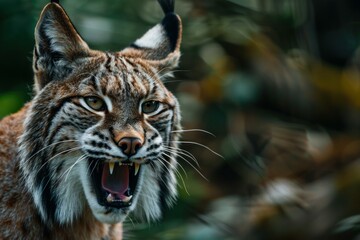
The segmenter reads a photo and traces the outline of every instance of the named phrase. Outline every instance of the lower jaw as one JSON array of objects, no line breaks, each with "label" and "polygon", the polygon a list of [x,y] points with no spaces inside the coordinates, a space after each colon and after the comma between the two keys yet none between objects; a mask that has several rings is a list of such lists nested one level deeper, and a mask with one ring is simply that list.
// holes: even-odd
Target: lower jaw
[{"label": "lower jaw", "polygon": [[126,218],[130,211],[130,209],[128,208],[123,208],[119,209],[115,208],[106,208],[102,211],[93,211],[93,214],[95,218],[99,221],[103,223],[110,224],[115,224],[123,222]]},{"label": "lower jaw", "polygon": [[126,197],[128,198],[132,198],[128,201],[124,201],[117,199],[111,200],[109,199],[110,194],[108,194],[108,197],[104,199],[105,198],[97,196],[97,198],[98,204],[110,210],[113,209],[127,210],[133,203],[132,201],[133,195],[130,196],[132,197]]}]

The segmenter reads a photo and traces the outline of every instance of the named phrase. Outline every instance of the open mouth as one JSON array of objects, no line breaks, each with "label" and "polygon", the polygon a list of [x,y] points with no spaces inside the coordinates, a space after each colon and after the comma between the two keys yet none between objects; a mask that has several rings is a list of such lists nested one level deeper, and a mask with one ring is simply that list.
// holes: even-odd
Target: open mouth
[{"label": "open mouth", "polygon": [[140,164],[127,161],[114,160],[106,161],[101,160],[97,159],[89,159],[92,183],[94,188],[98,203],[103,206],[110,207],[118,208],[122,208],[129,207],[132,203],[132,199],[136,189],[138,181],[140,168]]}]

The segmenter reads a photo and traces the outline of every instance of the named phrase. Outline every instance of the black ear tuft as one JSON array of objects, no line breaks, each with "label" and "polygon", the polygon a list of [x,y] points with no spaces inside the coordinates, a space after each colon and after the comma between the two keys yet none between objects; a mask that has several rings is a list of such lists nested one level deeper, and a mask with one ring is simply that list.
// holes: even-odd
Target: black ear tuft
[{"label": "black ear tuft", "polygon": [[168,13],[164,18],[161,23],[169,40],[170,50],[173,51],[176,49],[179,38],[179,34],[181,34],[180,27],[181,29],[181,23],[177,15],[173,13]]},{"label": "black ear tuft", "polygon": [[148,30],[143,36],[139,38],[127,48],[120,52],[124,55],[132,58],[142,58],[152,64],[155,68],[160,69],[162,73],[171,71],[175,67],[178,65],[180,54],[180,48],[182,33],[182,26],[180,17],[174,13],[174,0],[158,0],[165,15],[161,23]]},{"label": "black ear tuft", "polygon": [[169,13],[173,13],[174,11],[174,2],[176,1],[172,0],[158,0],[159,3],[161,7],[165,14],[165,15]]}]

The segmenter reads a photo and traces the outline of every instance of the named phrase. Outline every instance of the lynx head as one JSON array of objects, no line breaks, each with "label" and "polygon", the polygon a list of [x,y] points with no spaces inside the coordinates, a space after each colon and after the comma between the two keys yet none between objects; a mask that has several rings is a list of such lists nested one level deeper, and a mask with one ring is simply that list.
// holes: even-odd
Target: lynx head
[{"label": "lynx head", "polygon": [[159,218],[163,207],[171,205],[176,195],[176,180],[175,176],[177,143],[180,126],[179,103],[163,84],[162,80],[178,64],[182,29],[180,18],[173,13],[174,5],[173,0],[158,0],[165,13],[164,19],[128,47],[118,52],[106,52],[91,50],[75,29],[68,16],[59,4],[50,3],[43,10],[35,30],[35,45],[33,63],[36,95],[32,101],[25,122],[25,130],[19,142],[21,158],[20,166],[28,189],[32,195],[43,221],[50,224],[70,224],[81,216],[89,208],[98,220],[107,223],[122,222],[131,211],[138,217],[149,220]]}]

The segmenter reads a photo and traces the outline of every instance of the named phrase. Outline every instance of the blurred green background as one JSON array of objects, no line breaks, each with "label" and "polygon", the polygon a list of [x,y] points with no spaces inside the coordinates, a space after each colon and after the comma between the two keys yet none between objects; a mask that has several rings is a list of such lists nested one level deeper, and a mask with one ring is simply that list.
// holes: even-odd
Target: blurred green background
[{"label": "blurred green background", "polygon": [[[182,147],[185,151],[179,159],[179,202],[166,212],[163,220],[156,223],[141,223],[131,218],[125,225],[125,239],[208,239],[360,239],[360,79],[359,71],[360,57],[358,48],[360,41],[360,0],[308,0],[176,0],[176,11],[181,16],[184,26],[181,63],[173,79],[168,80],[166,84],[176,95],[181,103],[184,129]],[[1,55],[0,118],[14,112],[32,98],[32,73],[31,64],[33,44],[33,30],[40,12],[47,1],[9,0],[0,0],[0,48]],[[112,51],[121,50],[162,19],[163,13],[155,0],[105,0],[101,1],[81,0],[74,1],[62,0],[62,4],[80,33],[92,48]],[[199,166],[194,162],[190,153],[198,160]]]}]

